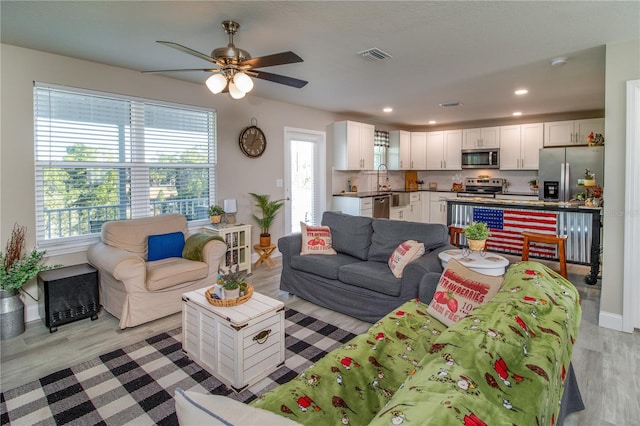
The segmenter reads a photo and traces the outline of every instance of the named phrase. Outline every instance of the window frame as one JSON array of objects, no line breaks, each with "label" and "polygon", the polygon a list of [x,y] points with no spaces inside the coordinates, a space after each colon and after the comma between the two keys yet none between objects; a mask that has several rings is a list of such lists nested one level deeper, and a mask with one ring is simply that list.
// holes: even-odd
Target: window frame
[{"label": "window frame", "polygon": [[[124,161],[110,162],[87,162],[86,166],[77,167],[90,169],[98,167],[116,169],[128,169],[131,176],[130,185],[131,198],[129,204],[130,218],[148,217],[151,205],[149,195],[149,183],[134,182],[133,174],[141,173],[148,175],[152,168],[181,168],[206,169],[208,173],[208,190],[209,205],[215,204],[217,190],[216,186],[217,162],[217,113],[216,109],[124,95],[66,86],[38,82],[34,82],[33,93],[34,109],[33,113],[34,123],[34,155],[36,236],[36,244],[38,248],[46,250],[49,255],[58,255],[82,251],[100,239],[100,233],[92,233],[62,237],[46,238],[45,234],[44,185],[44,170],[49,167],[65,163],[62,161],[40,160],[39,155],[40,150],[37,131],[38,127],[37,90],[61,91],[73,94],[99,97],[128,102],[132,109],[141,108],[143,112],[141,116],[144,124],[144,110],[145,106],[174,108],[190,111],[207,113],[207,163],[161,163],[149,161],[139,161],[133,158]],[[188,226],[190,231],[201,227],[209,223],[208,218],[188,220]],[[131,136],[132,151],[149,144],[144,137],[139,137]],[[141,122],[129,117],[129,125],[133,127]],[[141,190],[136,186],[141,185]]]}]

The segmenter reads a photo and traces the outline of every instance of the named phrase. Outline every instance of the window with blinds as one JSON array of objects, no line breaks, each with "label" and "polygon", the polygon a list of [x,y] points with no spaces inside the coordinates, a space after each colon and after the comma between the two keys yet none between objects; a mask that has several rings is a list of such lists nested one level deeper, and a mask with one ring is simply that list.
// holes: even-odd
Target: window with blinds
[{"label": "window with blinds", "polygon": [[107,94],[37,84],[34,88],[34,118],[36,183],[37,234],[39,243],[62,238],[76,238],[99,233],[103,222],[170,213],[182,213],[190,220],[207,219],[207,208],[215,198],[216,147],[215,111]]}]

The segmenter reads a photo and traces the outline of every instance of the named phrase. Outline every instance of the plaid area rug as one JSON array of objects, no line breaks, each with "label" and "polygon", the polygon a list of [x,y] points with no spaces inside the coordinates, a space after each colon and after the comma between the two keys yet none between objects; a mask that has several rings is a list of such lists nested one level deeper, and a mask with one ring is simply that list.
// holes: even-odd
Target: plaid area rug
[{"label": "plaid area rug", "polygon": [[261,394],[293,378],[332,349],[356,336],[355,335],[292,309],[287,308],[285,312],[285,335],[286,363],[266,378],[238,394],[236,394],[183,354],[180,336],[180,328],[158,335],[75,366],[57,372],[25,385],[0,394],[1,415],[1,425],[52,425],[56,424],[93,425],[177,425],[177,420],[173,398],[175,388],[229,396],[240,401],[249,402]]}]

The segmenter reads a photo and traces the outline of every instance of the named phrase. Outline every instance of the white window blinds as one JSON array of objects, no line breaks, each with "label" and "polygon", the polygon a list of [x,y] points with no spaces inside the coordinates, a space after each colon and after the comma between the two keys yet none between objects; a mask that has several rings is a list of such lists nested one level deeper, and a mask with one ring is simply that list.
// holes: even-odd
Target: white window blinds
[{"label": "white window blinds", "polygon": [[210,200],[215,200],[215,170],[216,164],[215,111],[118,96],[36,84],[34,90],[37,232],[39,242],[53,239],[76,237],[97,233],[105,221],[148,216],[174,212],[184,214],[189,220],[206,219]]}]

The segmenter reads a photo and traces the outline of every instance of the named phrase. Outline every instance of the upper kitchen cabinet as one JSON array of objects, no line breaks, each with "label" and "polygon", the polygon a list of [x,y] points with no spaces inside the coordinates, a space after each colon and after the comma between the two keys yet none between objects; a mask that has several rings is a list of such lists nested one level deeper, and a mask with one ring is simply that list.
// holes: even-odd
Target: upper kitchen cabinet
[{"label": "upper kitchen cabinet", "polygon": [[410,137],[410,144],[411,146],[410,150],[411,166],[410,168],[416,170],[426,170],[427,150],[427,132],[411,132]]},{"label": "upper kitchen cabinet", "polygon": [[350,121],[333,122],[333,136],[334,166],[336,170],[373,170],[374,166],[374,141],[375,127],[372,125]]},{"label": "upper kitchen cabinet", "polygon": [[410,132],[401,130],[389,131],[389,147],[387,151],[387,165],[390,170],[411,170],[411,136]]},{"label": "upper kitchen cabinet", "polygon": [[543,146],[544,127],[543,123],[533,123],[529,124],[505,126],[500,126],[500,170],[538,170],[539,166],[538,152]]},{"label": "upper kitchen cabinet", "polygon": [[486,128],[464,129],[463,132],[463,149],[493,148],[500,148],[499,131],[499,127],[488,127]]},{"label": "upper kitchen cabinet", "polygon": [[426,170],[461,170],[461,164],[462,130],[451,130],[447,131],[428,132],[426,139]]},{"label": "upper kitchen cabinet", "polygon": [[569,146],[588,145],[587,137],[591,132],[596,133],[604,134],[604,118],[562,121],[544,123],[544,147],[555,146]]}]

